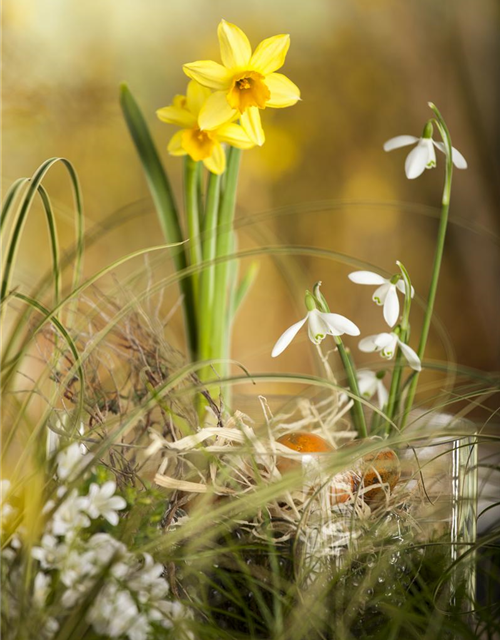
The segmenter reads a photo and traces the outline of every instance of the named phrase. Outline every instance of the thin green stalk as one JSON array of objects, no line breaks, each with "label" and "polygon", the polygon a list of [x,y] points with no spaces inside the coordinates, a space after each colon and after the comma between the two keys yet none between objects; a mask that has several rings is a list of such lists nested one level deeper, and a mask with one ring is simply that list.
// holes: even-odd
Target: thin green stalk
[{"label": "thin green stalk", "polygon": [[[228,152],[227,167],[225,174],[225,183],[220,205],[218,227],[219,231],[217,241],[216,254],[218,258],[229,255],[231,250],[234,231],[233,226],[236,198],[237,183],[241,156],[241,150],[231,147]],[[213,349],[213,357],[227,357],[225,346],[228,327],[227,309],[229,289],[230,267],[229,261],[224,261],[215,267],[215,284],[212,313],[213,323],[212,339]]]},{"label": "thin green stalk", "polygon": [[[438,119],[435,121],[446,149],[446,169],[441,211],[432,275],[427,305],[417,354],[422,362],[424,355],[429,332],[437,290],[445,242],[449,213],[453,170],[451,137],[448,129],[440,113],[434,104],[428,103]],[[416,372],[410,384],[404,410],[401,426],[402,430],[406,423],[413,404],[419,377],[418,371]]]},{"label": "thin green stalk", "polygon": [[[397,345],[395,360],[395,364],[392,375],[386,413],[388,418],[392,420],[396,412],[399,403],[400,393],[400,386],[403,369],[404,360],[401,348]],[[411,282],[408,272],[402,263],[398,262],[398,266],[400,267],[405,285],[405,295],[402,319],[399,328],[399,339],[407,345],[409,337],[409,321],[411,306]],[[390,424],[388,421],[384,427],[387,434]]]},{"label": "thin green stalk", "polygon": [[[349,352],[345,347],[342,340],[339,336],[333,336],[336,345],[344,368],[350,389],[354,397],[352,397],[353,403],[351,414],[353,418],[354,424],[359,436],[366,438],[368,434],[366,424],[363,408],[359,399],[361,396],[359,389],[354,363]],[[324,313],[330,313],[330,309],[325,297],[320,290],[321,282],[317,282],[313,287],[314,299]]]},{"label": "thin green stalk", "polygon": [[[194,266],[200,264],[202,260],[202,255],[200,237],[199,183],[198,162],[193,161],[189,156],[185,156],[185,203],[189,242],[189,248],[190,264]],[[200,274],[196,273],[191,276],[193,285],[193,291],[196,308],[198,305],[198,297],[199,275]]]},{"label": "thin green stalk", "polygon": [[199,333],[199,356],[201,360],[208,360],[211,355],[211,322],[213,310],[213,305],[215,274],[215,265],[210,263],[216,258],[218,212],[219,208],[221,176],[210,173],[208,180],[207,195],[202,238],[202,255],[203,263],[208,263],[200,276],[200,298],[198,327]]},{"label": "thin green stalk", "polygon": [[353,406],[351,411],[356,429],[360,437],[365,438],[368,436],[363,408],[359,399],[361,396],[354,367],[352,361],[348,352],[339,336],[333,336],[345,371],[350,389],[354,397],[352,397],[353,402]]}]

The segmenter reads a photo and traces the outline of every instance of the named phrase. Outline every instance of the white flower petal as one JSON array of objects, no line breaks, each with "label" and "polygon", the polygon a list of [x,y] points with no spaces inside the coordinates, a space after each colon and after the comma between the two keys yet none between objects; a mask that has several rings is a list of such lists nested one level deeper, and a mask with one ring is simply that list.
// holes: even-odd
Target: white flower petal
[{"label": "white flower petal", "polygon": [[[406,291],[405,284],[404,280],[400,279],[397,283],[396,286],[400,292],[401,291],[404,295],[406,295]],[[413,286],[411,286],[411,296],[413,299],[415,291]]]},{"label": "white flower petal", "polygon": [[380,336],[376,335],[372,335],[364,338],[359,342],[358,347],[362,352],[370,353],[379,350],[379,348],[376,343],[376,339]]},{"label": "white flower petal", "polygon": [[[454,165],[459,169],[467,169],[468,165],[464,157],[456,148],[452,147],[452,160]],[[433,141],[434,145],[442,152],[446,154],[446,150],[445,146],[443,142],[439,142]]]},{"label": "white flower petal", "polygon": [[[405,168],[406,175],[408,179],[414,179],[418,177],[423,173],[427,166],[429,161],[429,146],[425,140],[421,139],[418,144],[409,154],[406,159]],[[432,150],[432,142],[430,147]]]},{"label": "white flower petal", "polygon": [[398,344],[402,351],[411,368],[412,368],[416,371],[421,372],[421,363],[419,358],[415,351],[410,347],[402,342],[402,341],[398,339]]},{"label": "white flower petal", "polygon": [[358,385],[359,391],[361,395],[369,399],[373,396],[376,391],[377,387],[377,380],[376,375],[373,371],[365,370],[361,370],[357,372]]},{"label": "white flower petal", "polygon": [[387,404],[389,396],[389,393],[386,388],[382,381],[383,380],[378,380],[377,383],[377,391],[378,395],[379,407],[381,410]]},{"label": "white flower petal", "polygon": [[395,285],[390,285],[390,288],[385,298],[384,304],[383,311],[384,318],[390,327],[394,326],[398,320],[400,309],[399,301]]},{"label": "white flower petal", "polygon": [[387,279],[386,282],[376,289],[372,296],[372,300],[379,306],[385,303],[385,300],[388,293],[392,286]]},{"label": "white flower petal", "polygon": [[420,139],[414,136],[406,135],[401,135],[393,138],[389,140],[384,143],[383,147],[386,152],[412,144],[416,143]]},{"label": "white flower petal", "polygon": [[285,331],[280,337],[276,343],[272,351],[271,355],[273,358],[278,356],[287,348],[298,332],[305,323],[308,318],[307,314],[306,317],[294,324]]},{"label": "white flower petal", "polygon": [[351,281],[357,284],[370,285],[381,285],[387,282],[387,280],[378,274],[373,272],[360,270],[362,271],[356,271],[349,274],[348,277]]},{"label": "white flower petal", "polygon": [[339,314],[331,313],[320,313],[320,316],[327,326],[331,335],[339,336],[345,334],[355,336],[360,335],[360,330],[354,323],[347,318]]},{"label": "white flower petal", "polygon": [[315,344],[320,344],[321,342],[326,336],[330,331],[330,329],[323,318],[323,314],[316,309],[314,309],[308,313],[308,331],[309,339]]}]

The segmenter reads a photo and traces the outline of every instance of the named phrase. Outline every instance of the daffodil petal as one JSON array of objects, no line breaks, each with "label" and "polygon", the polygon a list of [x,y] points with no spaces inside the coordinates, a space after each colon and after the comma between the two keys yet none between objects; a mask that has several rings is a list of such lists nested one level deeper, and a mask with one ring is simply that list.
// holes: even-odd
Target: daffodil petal
[{"label": "daffodil petal", "polygon": [[395,286],[390,285],[389,289],[385,298],[383,310],[383,315],[385,320],[390,327],[394,326],[398,320],[400,308],[399,301],[397,293]]},{"label": "daffodil petal", "polygon": [[198,119],[199,127],[203,130],[212,130],[218,128],[223,124],[234,118],[237,112],[229,106],[226,96],[226,92],[222,91],[215,91],[205,102],[199,114]]},{"label": "daffodil petal", "polygon": [[226,158],[224,150],[220,143],[216,143],[213,150],[211,155],[203,160],[204,166],[212,173],[218,175],[222,174],[225,170],[226,164]]},{"label": "daffodil petal", "polygon": [[241,124],[248,136],[256,145],[261,146],[265,143],[265,135],[262,127],[259,109],[256,107],[249,107],[241,116]]},{"label": "daffodil petal", "polygon": [[300,90],[289,78],[282,74],[277,73],[273,73],[265,77],[265,82],[271,93],[270,98],[266,103],[266,107],[281,108],[292,106],[300,99]]},{"label": "daffodil petal", "polygon": [[328,326],[330,334],[338,336],[345,334],[356,336],[360,334],[359,328],[351,321],[347,318],[341,315],[333,313],[319,313],[322,319]]},{"label": "daffodil petal", "polygon": [[305,323],[309,316],[306,317],[294,324],[285,331],[280,337],[276,343],[273,349],[271,354],[273,358],[279,356],[289,345],[295,337],[299,331]]},{"label": "daffodil petal", "polygon": [[418,142],[419,138],[414,136],[406,135],[401,135],[390,139],[384,143],[383,148],[386,152],[412,144]]},{"label": "daffodil petal", "polygon": [[232,75],[229,70],[222,65],[213,61],[206,60],[204,61],[197,61],[183,65],[184,73],[190,78],[211,89],[217,90],[229,89],[231,83]]},{"label": "daffodil petal", "polygon": [[217,138],[220,142],[224,142],[241,149],[248,149],[254,147],[254,142],[249,137],[243,128],[243,127],[235,123],[226,123],[217,128],[216,133]]},{"label": "daffodil petal", "polygon": [[175,106],[167,106],[156,111],[157,116],[161,121],[179,126],[183,128],[193,128],[196,124],[196,117],[186,109],[182,109]]},{"label": "daffodil petal", "polygon": [[348,277],[351,281],[357,284],[370,285],[382,285],[387,282],[387,279],[374,272],[366,271],[356,271],[349,274]]},{"label": "daffodil petal", "polygon": [[237,69],[248,68],[252,54],[250,44],[246,34],[238,27],[222,19],[218,26],[218,37],[220,46],[221,58],[224,65],[229,69]]},{"label": "daffodil petal", "polygon": [[209,88],[200,84],[196,80],[191,80],[188,84],[186,97],[187,107],[191,113],[192,113],[197,117],[204,103],[212,93]]},{"label": "daffodil petal", "polygon": [[173,135],[168,145],[167,149],[170,154],[174,156],[181,156],[186,155],[187,152],[182,148],[182,136],[184,130],[180,130]]},{"label": "daffodil petal", "polygon": [[405,168],[406,175],[408,179],[414,179],[420,176],[424,171],[429,161],[429,148],[424,140],[420,140],[419,144],[410,152],[406,159]]},{"label": "daffodil petal", "polygon": [[251,58],[250,64],[251,68],[265,75],[272,73],[283,66],[290,44],[290,36],[287,34],[281,34],[263,40],[257,47]]},{"label": "daffodil petal", "polygon": [[[452,147],[452,160],[454,165],[459,169],[467,169],[468,165],[464,157],[456,148]],[[439,142],[433,141],[434,145],[442,152],[446,155],[446,150],[445,146],[443,142]]]},{"label": "daffodil petal", "polygon": [[421,370],[421,362],[418,356],[414,350],[410,347],[398,339],[398,344],[402,351],[411,368],[418,372],[422,371]]}]

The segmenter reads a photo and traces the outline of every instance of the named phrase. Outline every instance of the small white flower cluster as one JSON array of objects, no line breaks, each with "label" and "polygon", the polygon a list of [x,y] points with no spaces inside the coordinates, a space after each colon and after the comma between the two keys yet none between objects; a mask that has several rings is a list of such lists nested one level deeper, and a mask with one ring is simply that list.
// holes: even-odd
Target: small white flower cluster
[{"label": "small white flower cluster", "polygon": [[[131,640],[145,640],[153,635],[153,624],[158,629],[173,628],[174,621],[187,618],[186,609],[180,602],[169,600],[169,584],[163,576],[163,567],[148,554],[138,554],[128,549],[124,544],[108,533],[100,532],[89,536],[84,530],[100,517],[115,527],[119,521],[118,512],[126,507],[125,499],[116,495],[116,482],[107,480],[102,486],[92,482],[86,495],[80,495],[77,489],[68,490],[64,484],[58,487],[55,499],[47,502],[42,511],[48,518],[40,543],[32,548],[31,555],[40,567],[33,580],[32,600],[34,608],[45,619],[39,637],[50,640],[59,630],[59,620],[46,615],[51,612],[47,608],[50,594],[54,591],[58,618],[81,606],[92,593],[92,604],[86,611],[86,619],[97,634],[110,638],[127,638]],[[72,443],[66,449],[54,453],[58,480],[71,480],[89,466],[89,454],[79,443]],[[0,516],[2,524],[13,516],[15,511],[8,502],[11,492],[10,481],[1,480]],[[15,534],[7,551],[11,554],[3,559],[13,562],[21,546],[21,538]],[[7,580],[16,582],[21,578],[6,565]]]}]

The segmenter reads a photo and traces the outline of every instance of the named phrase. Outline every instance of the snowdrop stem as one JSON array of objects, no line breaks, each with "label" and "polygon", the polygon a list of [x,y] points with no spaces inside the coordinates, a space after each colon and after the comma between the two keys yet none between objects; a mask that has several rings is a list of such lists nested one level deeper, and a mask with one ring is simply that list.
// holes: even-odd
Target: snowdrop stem
[{"label": "snowdrop stem", "polygon": [[358,385],[357,378],[353,362],[348,351],[339,336],[333,336],[343,365],[345,370],[349,386],[352,393],[353,406],[351,410],[355,427],[359,437],[366,438],[368,434],[362,405],[359,399],[361,396]]},{"label": "snowdrop stem", "polygon": [[[354,424],[359,436],[365,438],[367,437],[367,430],[363,408],[359,398],[361,398],[354,364],[350,355],[339,336],[333,336],[336,345],[345,371],[350,389],[353,395],[353,405],[351,412],[353,418]],[[314,284],[313,291],[314,299],[321,312],[330,313],[328,304],[320,289],[321,282]]]},{"label": "snowdrop stem", "polygon": [[[448,129],[438,109],[433,103],[428,103],[436,116],[436,124],[446,149],[446,165],[445,180],[443,192],[441,213],[436,246],[431,282],[429,290],[427,306],[424,318],[421,336],[417,353],[422,361],[425,350],[429,332],[437,290],[445,242],[449,211],[453,170],[451,137]],[[403,429],[407,421],[408,416],[413,404],[419,377],[416,372],[411,381],[408,391],[401,425]]]}]

